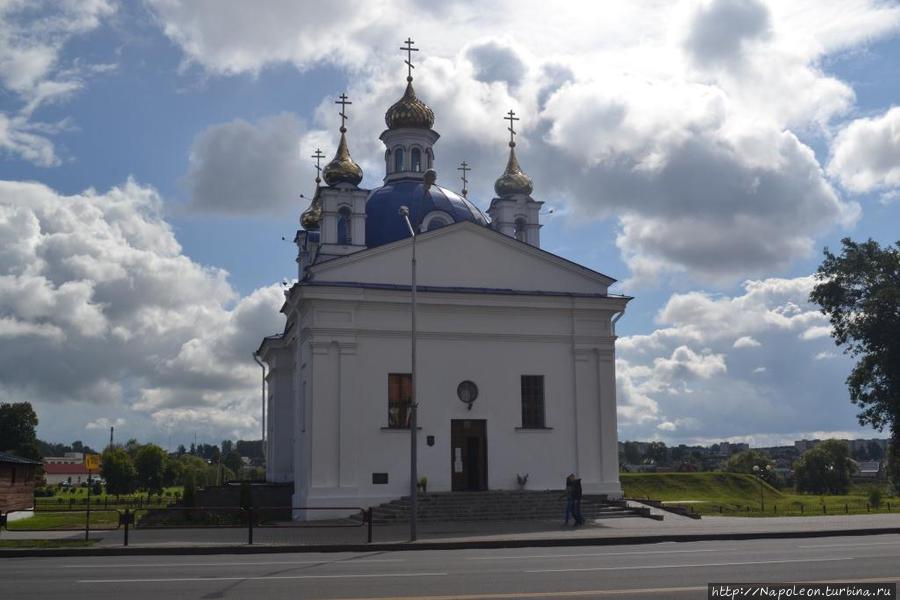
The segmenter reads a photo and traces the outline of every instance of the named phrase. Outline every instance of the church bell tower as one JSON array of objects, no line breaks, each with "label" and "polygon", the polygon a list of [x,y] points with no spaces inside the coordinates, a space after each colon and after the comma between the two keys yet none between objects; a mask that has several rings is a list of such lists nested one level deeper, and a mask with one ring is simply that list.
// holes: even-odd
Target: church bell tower
[{"label": "church bell tower", "polygon": [[540,209],[543,203],[531,197],[533,186],[531,178],[520,168],[515,151],[515,135],[514,122],[520,120],[511,109],[504,118],[510,122],[508,129],[510,133],[509,149],[509,158],[504,172],[496,181],[494,186],[497,196],[493,199],[487,212],[491,219],[493,229],[534,246],[540,247],[540,231],[541,225],[539,221]]}]

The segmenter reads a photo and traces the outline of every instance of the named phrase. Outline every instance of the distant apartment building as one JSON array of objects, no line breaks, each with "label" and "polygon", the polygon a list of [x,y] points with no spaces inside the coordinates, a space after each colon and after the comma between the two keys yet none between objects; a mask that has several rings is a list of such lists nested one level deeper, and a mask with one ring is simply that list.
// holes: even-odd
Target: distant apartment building
[{"label": "distant apartment building", "polygon": [[[889,439],[873,438],[870,439],[855,439],[851,440],[845,439],[839,440],[847,443],[851,455],[855,455],[860,452],[865,452],[874,445],[880,448],[882,455],[887,453]],[[801,454],[815,447],[824,440],[816,439],[809,440],[808,439],[794,441],[794,446],[797,452]]]},{"label": "distant apartment building", "polygon": [[43,460],[44,464],[83,464],[84,460],[84,454],[79,452],[67,452],[61,457],[44,457]]}]

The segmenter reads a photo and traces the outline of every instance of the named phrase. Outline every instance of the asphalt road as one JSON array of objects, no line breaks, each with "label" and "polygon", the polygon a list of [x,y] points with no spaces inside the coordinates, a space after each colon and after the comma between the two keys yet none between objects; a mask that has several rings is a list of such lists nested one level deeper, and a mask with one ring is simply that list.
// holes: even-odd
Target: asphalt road
[{"label": "asphalt road", "polygon": [[607,547],[575,547],[359,553],[112,557],[0,559],[0,598],[12,600],[65,598],[151,600],[168,599],[328,599],[419,598],[423,599],[476,598],[705,598],[708,582],[900,582],[900,534],[858,537],[680,543]]}]

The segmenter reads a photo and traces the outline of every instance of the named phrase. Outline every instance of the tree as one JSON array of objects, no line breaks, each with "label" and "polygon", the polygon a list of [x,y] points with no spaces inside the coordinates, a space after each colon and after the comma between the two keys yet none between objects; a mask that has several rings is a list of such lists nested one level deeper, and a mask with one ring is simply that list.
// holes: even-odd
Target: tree
[{"label": "tree", "polygon": [[776,479],[775,474],[771,472],[771,462],[768,456],[757,450],[746,450],[731,455],[724,464],[723,470],[727,472],[752,474],[760,477],[770,483],[774,483]]},{"label": "tree", "polygon": [[223,440],[220,446],[222,456],[226,455],[234,449],[234,443],[229,440]]},{"label": "tree", "polygon": [[149,492],[153,492],[158,493],[162,491],[165,477],[165,464],[168,457],[164,450],[155,444],[147,444],[140,447],[135,453],[134,463],[137,471],[138,481],[140,487]]},{"label": "tree", "polygon": [[0,403],[0,451],[9,451],[22,457],[40,461],[41,456],[38,447],[36,435],[36,428],[38,424],[38,418],[30,403],[26,402],[19,403]]},{"label": "tree", "polygon": [[831,323],[834,342],[858,360],[847,379],[852,402],[861,408],[857,416],[861,425],[870,425],[881,432],[887,426],[892,442],[888,470],[894,474],[894,485],[900,489],[900,399],[900,242],[895,246],[880,247],[878,243],[870,239],[863,243],[857,243],[845,237],[842,241],[842,252],[838,257],[825,248],[825,259],[816,272],[817,283],[810,294],[810,300],[818,304]]},{"label": "tree", "polygon": [[655,441],[648,444],[647,457],[653,464],[660,465],[668,463],[668,451],[664,442]]},{"label": "tree", "polygon": [[851,462],[849,455],[849,449],[846,442],[830,438],[804,453],[794,466],[795,472],[796,484],[798,491],[814,493],[846,494],[850,484]]},{"label": "tree", "polygon": [[241,468],[243,467],[243,461],[240,453],[236,450],[232,449],[226,454],[224,456],[222,463],[229,469],[235,473],[239,473]]},{"label": "tree", "polygon": [[629,464],[640,464],[642,458],[639,445],[637,442],[629,441],[624,442],[624,452],[626,460]]},{"label": "tree", "polygon": [[120,447],[114,446],[106,449],[102,455],[101,473],[106,482],[106,489],[108,494],[127,494],[133,492],[137,485],[137,472],[129,454]]}]

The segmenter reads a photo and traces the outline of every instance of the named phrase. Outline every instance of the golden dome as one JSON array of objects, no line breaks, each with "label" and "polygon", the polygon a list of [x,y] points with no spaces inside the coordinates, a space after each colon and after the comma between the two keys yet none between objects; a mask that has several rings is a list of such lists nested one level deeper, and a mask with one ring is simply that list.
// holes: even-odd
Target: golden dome
[{"label": "golden dome", "polygon": [[385,115],[385,121],[388,129],[409,128],[418,128],[431,129],[434,123],[434,113],[430,107],[416,97],[412,84],[412,77],[407,77],[408,84],[403,97],[389,108]]},{"label": "golden dome", "polygon": [[318,187],[315,194],[308,208],[301,214],[300,221],[303,228],[308,231],[313,230],[318,230],[322,219],[322,206],[320,201]]},{"label": "golden dome", "polygon": [[346,128],[340,127],[341,135],[339,145],[336,153],[333,159],[324,167],[323,172],[324,179],[327,185],[332,186],[342,183],[348,183],[355,186],[361,182],[363,175],[361,168],[353,160],[350,155],[347,145],[345,136]]},{"label": "golden dome", "polygon": [[515,143],[511,141],[509,158],[504,173],[496,181],[494,187],[495,191],[500,198],[519,194],[529,196],[533,190],[533,186],[531,178],[522,170],[517,160],[514,149]]}]

